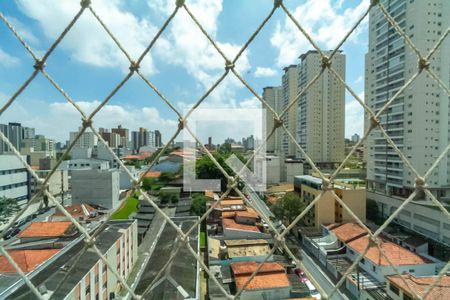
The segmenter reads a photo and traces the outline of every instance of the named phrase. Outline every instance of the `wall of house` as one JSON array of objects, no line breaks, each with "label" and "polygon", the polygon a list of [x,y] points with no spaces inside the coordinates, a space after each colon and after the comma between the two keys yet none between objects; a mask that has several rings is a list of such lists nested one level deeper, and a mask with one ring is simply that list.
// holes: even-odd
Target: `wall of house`
[{"label": "wall of house", "polygon": [[268,239],[272,237],[270,236],[272,235],[259,232],[247,231],[240,230],[226,229],[224,228],[223,232],[225,239]]},{"label": "wall of house", "polygon": [[245,290],[241,295],[240,299],[245,300],[258,300],[263,299],[267,300],[286,299],[290,298],[290,287],[285,287],[283,288],[264,289],[252,290]]}]

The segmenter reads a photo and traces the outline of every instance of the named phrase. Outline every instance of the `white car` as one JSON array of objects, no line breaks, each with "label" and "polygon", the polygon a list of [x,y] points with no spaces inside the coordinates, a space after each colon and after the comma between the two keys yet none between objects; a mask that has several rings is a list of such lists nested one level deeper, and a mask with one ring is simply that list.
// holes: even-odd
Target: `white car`
[{"label": "white car", "polygon": [[308,288],[310,292],[311,297],[314,297],[316,299],[321,299],[321,295],[320,294],[312,283],[308,280],[306,280],[305,283]]}]

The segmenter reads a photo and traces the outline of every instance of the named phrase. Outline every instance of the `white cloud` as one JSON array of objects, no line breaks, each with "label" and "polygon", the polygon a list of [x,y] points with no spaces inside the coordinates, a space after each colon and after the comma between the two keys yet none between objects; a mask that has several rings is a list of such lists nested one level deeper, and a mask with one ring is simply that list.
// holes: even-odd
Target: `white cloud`
[{"label": "white cloud", "polygon": [[271,68],[263,67],[257,67],[254,73],[254,76],[258,78],[259,77],[272,77],[276,75],[277,75],[277,71]]},{"label": "white cloud", "polygon": [[[86,10],[71,30],[63,40],[60,47],[69,51],[73,58],[81,62],[101,67],[119,67],[124,73],[128,71],[129,63],[126,58],[94,17]],[[92,6],[110,30],[116,37],[133,59],[137,59],[156,32],[156,27],[145,19],[141,19],[123,9],[119,0],[99,0],[93,2]],[[25,0],[18,0],[19,8],[29,17],[38,21],[46,37],[52,40],[58,37],[80,8],[79,1],[61,1],[45,0],[41,1]],[[151,54],[147,54],[141,66],[143,72],[154,73],[155,69],[152,61]]]},{"label": "white cloud", "polygon": [[[293,12],[293,16],[312,37],[315,42],[321,47],[327,49],[333,49],[340,42],[356,21],[356,18],[360,16],[369,5],[370,0],[363,0],[360,4],[355,7],[346,9],[340,13],[342,1],[322,0],[308,0],[303,4],[298,6]],[[308,50],[312,49],[311,45],[299,30],[295,26],[291,20],[286,17],[282,23],[278,23],[271,38],[271,43],[278,51],[277,65],[282,66],[294,63],[298,56]],[[357,30],[349,38],[350,41],[356,41],[361,30]],[[368,22],[366,17],[364,22]]]},{"label": "white cloud", "polygon": [[[357,101],[353,98],[346,101],[345,110],[345,118],[346,118],[345,122],[346,126],[345,131],[345,137],[351,137],[355,133],[360,134],[358,135],[363,136],[364,128],[364,110],[362,105]],[[357,95],[364,101],[364,91]]]},{"label": "white cloud", "polygon": [[18,65],[20,63],[20,59],[16,57],[9,54],[0,48],[0,65],[2,65],[6,67],[10,67]]}]

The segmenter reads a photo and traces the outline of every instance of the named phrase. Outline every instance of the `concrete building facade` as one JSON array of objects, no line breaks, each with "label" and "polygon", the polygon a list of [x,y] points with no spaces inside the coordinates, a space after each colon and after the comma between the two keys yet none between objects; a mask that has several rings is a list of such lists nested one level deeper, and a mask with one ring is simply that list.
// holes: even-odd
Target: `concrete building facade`
[{"label": "concrete building facade", "polygon": [[[345,111],[345,90],[343,85],[339,82],[337,77],[328,70],[325,70],[319,78],[299,99],[298,104],[297,129],[296,134],[297,140],[314,162],[341,162],[344,157]],[[317,51],[309,51],[300,56],[301,62],[298,68],[298,92],[302,91],[307,85],[320,71],[322,62],[321,57]],[[346,59],[344,54],[338,52],[333,56],[332,63],[333,67],[341,77],[345,79],[345,63]],[[299,151],[297,156],[302,157]],[[326,56],[331,53],[325,52]]]},{"label": "concrete building facade", "polygon": [[112,209],[117,207],[119,203],[120,183],[120,176],[119,171],[103,170],[78,170],[72,171],[71,178],[71,182],[72,204],[80,204],[84,203],[101,206],[107,209]]},{"label": "concrete building facade", "polygon": [[[14,155],[0,155],[0,197],[3,197],[15,199],[18,203],[21,206],[25,205],[30,196],[30,177],[27,171],[19,159]],[[23,158],[26,160],[26,157]]]},{"label": "concrete building facade", "polygon": [[[284,73],[282,77],[282,111],[289,107],[289,109],[287,113],[283,115],[282,120],[285,125],[290,133],[295,139],[297,132],[297,118],[298,114],[297,111],[298,105],[292,104],[295,100],[297,96],[298,90],[298,65],[291,65],[284,68]],[[296,152],[296,148],[295,145],[289,137],[287,133],[283,129],[281,140],[281,154],[285,156],[295,156]]]},{"label": "concrete building facade", "polygon": [[[267,103],[275,112],[280,113],[282,105],[282,87],[265,87],[263,90],[263,98]],[[281,141],[282,129],[277,129],[273,134],[267,141],[266,148],[266,152],[269,153],[280,154],[281,147]],[[263,106],[266,110],[265,115],[266,131],[266,135],[269,135],[274,125],[274,117],[272,111],[267,108],[268,107]]]},{"label": "concrete building facade", "polygon": [[[449,141],[449,97],[429,75],[421,74],[385,111],[380,118],[381,123],[392,140],[411,162],[414,167],[420,174],[424,174],[431,166],[437,157],[443,152]],[[379,9],[372,9],[369,16],[369,50],[366,56],[365,103],[376,112],[400,89],[417,70],[418,66],[416,54],[389,23]],[[419,50],[423,53],[429,52],[450,24],[450,2],[445,0],[410,1],[396,0],[383,0],[382,3]],[[378,129],[372,132],[367,141],[367,169],[368,189],[391,195],[406,197],[414,190],[415,176],[402,161],[387,142]],[[450,199],[450,179],[448,155],[441,162],[432,173],[427,181],[427,185],[436,196],[445,199]],[[430,59],[430,67],[444,83],[450,83],[450,39],[445,39],[436,52]],[[366,131],[370,124],[366,121]]]}]

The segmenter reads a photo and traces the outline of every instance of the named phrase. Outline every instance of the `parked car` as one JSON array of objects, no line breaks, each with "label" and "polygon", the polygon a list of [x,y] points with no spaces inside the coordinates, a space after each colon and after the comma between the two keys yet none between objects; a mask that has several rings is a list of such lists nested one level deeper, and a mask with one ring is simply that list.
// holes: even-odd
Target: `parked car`
[{"label": "parked car", "polygon": [[304,283],[304,281],[305,283],[308,279],[306,275],[302,269],[298,268],[297,267],[294,271],[295,274],[299,277],[299,281]]},{"label": "parked car", "polygon": [[38,214],[42,214],[50,210],[50,208],[48,207],[41,207],[37,212]]},{"label": "parked car", "polygon": [[13,224],[13,227],[19,227],[25,224],[27,221],[26,219],[22,219],[17,221]]},{"label": "parked car", "polygon": [[316,299],[321,299],[321,295],[320,294],[312,283],[308,280],[306,280],[305,283],[308,288],[310,292],[311,297],[315,298]]}]

